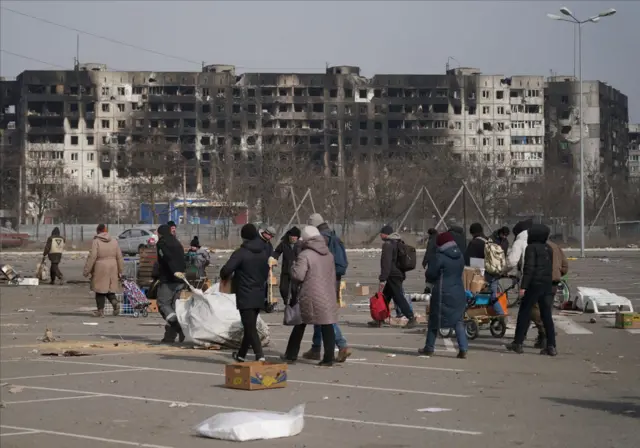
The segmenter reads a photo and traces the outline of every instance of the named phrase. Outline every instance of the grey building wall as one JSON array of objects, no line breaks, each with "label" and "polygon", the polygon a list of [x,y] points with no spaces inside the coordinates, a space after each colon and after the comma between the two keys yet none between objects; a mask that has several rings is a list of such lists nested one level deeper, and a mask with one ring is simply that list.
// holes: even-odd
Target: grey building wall
[{"label": "grey building wall", "polygon": [[629,147],[628,156],[628,170],[630,179],[636,181],[640,181],[640,124],[629,124],[628,136],[629,142],[628,149]]}]

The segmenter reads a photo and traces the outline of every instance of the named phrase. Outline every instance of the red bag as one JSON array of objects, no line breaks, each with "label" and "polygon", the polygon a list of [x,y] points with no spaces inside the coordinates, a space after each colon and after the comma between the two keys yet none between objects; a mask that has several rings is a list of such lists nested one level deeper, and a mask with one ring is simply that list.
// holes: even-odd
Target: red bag
[{"label": "red bag", "polygon": [[380,291],[370,298],[370,313],[373,320],[381,323],[382,322],[390,318],[390,311],[387,303],[384,296]]}]

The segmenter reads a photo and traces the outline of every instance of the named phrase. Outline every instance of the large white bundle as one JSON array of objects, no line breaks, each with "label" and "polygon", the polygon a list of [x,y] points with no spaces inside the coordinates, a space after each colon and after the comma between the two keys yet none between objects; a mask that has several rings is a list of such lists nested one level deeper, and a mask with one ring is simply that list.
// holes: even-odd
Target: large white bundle
[{"label": "large white bundle", "polygon": [[[239,348],[243,335],[243,329],[239,312],[236,308],[236,301],[235,294],[227,294],[219,292],[219,284],[215,284],[205,292],[196,289],[188,300],[176,300],[176,312],[179,322],[188,341],[198,345],[218,344],[233,348]],[[257,326],[258,334],[263,346],[267,346],[269,342],[269,329],[267,324],[258,316]]]}]

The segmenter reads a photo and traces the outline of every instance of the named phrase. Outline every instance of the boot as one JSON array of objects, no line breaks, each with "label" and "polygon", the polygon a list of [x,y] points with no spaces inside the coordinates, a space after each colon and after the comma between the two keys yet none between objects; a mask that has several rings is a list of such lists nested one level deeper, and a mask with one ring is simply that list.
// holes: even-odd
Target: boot
[{"label": "boot", "polygon": [[176,332],[169,324],[165,325],[165,332],[163,337],[161,341],[161,343],[167,343],[171,344],[176,342],[175,341],[177,336],[177,332]]},{"label": "boot", "polygon": [[521,354],[524,352],[522,344],[518,344],[514,342],[510,343],[505,346],[507,350],[512,351],[516,353]]},{"label": "boot", "polygon": [[417,319],[414,315],[414,317],[410,318],[407,323],[404,327],[406,329],[412,329],[416,327],[417,325]]},{"label": "boot", "polygon": [[425,348],[421,348],[419,349],[418,350],[418,354],[422,356],[429,356],[429,357],[434,355],[434,351],[433,350],[429,350]]},{"label": "boot", "polygon": [[302,354],[303,359],[320,361],[321,359],[321,351],[319,350],[314,350],[313,348],[308,351]]},{"label": "boot", "polygon": [[546,336],[542,333],[538,333],[537,339],[536,340],[534,344],[534,348],[538,349],[542,349],[546,347],[547,345],[547,341]]},{"label": "boot", "polygon": [[343,347],[345,348],[340,348],[337,356],[335,360],[335,361],[339,363],[343,363],[350,357],[352,353],[350,349],[347,347]]},{"label": "boot", "polygon": [[543,355],[547,355],[553,357],[557,356],[557,352],[556,347],[550,346],[549,346],[541,350],[540,354]]},{"label": "boot", "polygon": [[104,309],[98,309],[92,313],[93,317],[104,318]]},{"label": "boot", "polygon": [[467,357],[467,351],[462,351],[462,350],[458,352],[457,357],[459,359],[466,359]]},{"label": "boot", "polygon": [[109,300],[112,305],[113,309],[113,311],[112,315],[114,316],[118,316],[120,313],[120,304],[116,297],[115,298]]}]

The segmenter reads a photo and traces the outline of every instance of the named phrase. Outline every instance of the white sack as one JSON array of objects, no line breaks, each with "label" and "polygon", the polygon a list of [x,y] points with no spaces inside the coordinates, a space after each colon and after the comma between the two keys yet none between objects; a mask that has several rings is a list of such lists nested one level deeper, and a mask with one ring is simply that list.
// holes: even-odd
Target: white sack
[{"label": "white sack", "polygon": [[[239,348],[244,334],[239,312],[236,308],[236,301],[235,294],[227,294],[219,292],[219,284],[215,284],[205,292],[196,289],[188,300],[176,300],[176,314],[187,341],[200,345],[206,346],[212,344],[223,345],[232,348]],[[269,328],[262,318],[258,316],[257,327],[262,346],[267,346],[269,342]]]},{"label": "white sack", "polygon": [[305,404],[294,407],[287,415],[273,412],[250,412],[244,411],[218,414],[204,421],[195,428],[198,435],[216,439],[234,441],[245,441],[288,437],[298,435],[304,428],[304,412]]}]

